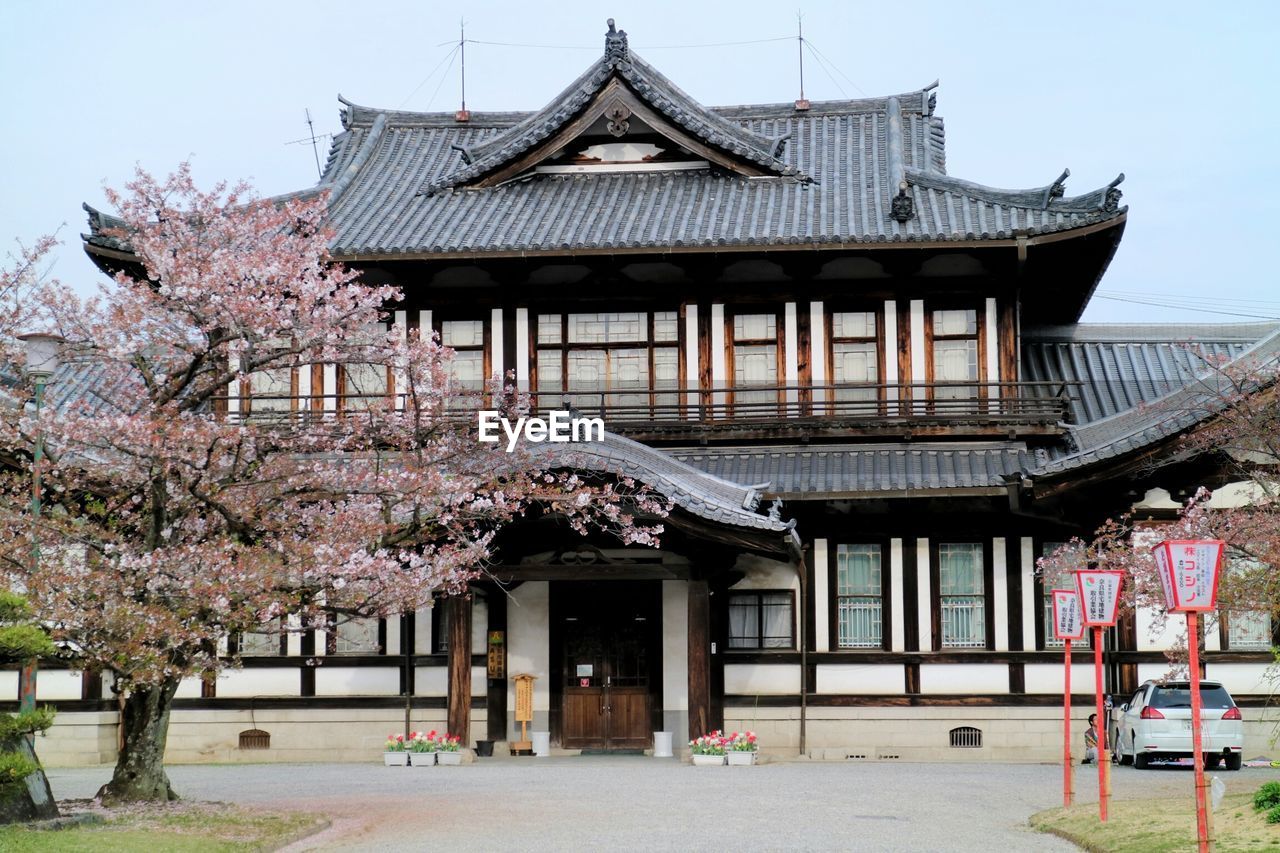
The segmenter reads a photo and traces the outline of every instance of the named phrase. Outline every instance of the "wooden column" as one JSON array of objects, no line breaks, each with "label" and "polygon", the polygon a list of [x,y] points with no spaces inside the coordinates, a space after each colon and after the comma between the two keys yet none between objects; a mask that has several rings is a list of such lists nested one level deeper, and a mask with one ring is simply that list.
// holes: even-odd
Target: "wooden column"
[{"label": "wooden column", "polygon": [[710,626],[710,597],[708,583],[704,580],[690,580],[688,587],[688,706],[690,740],[707,733],[712,727],[710,645],[712,640]]},{"label": "wooden column", "polygon": [[459,737],[465,749],[471,746],[469,727],[471,698],[471,651],[472,608],[470,599],[460,596],[445,599],[447,611],[448,649],[448,684],[447,717],[448,733]]},{"label": "wooden column", "polygon": [[[496,741],[508,741],[507,726],[507,678],[488,679],[486,704],[487,718],[487,738]],[[504,635],[504,656],[507,630],[507,593],[502,587],[495,587],[486,597],[489,631],[501,631]]]}]

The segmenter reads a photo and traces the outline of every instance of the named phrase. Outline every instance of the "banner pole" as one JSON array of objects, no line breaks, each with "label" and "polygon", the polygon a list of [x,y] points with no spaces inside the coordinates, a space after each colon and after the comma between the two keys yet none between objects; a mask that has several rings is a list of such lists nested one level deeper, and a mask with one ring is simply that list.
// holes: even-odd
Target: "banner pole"
[{"label": "banner pole", "polygon": [[1063,751],[1064,771],[1063,784],[1064,808],[1070,808],[1073,804],[1073,763],[1071,751],[1071,665],[1072,643],[1070,639],[1065,639],[1064,668],[1064,708],[1063,727],[1064,747]]},{"label": "banner pole", "polygon": [[1204,853],[1211,849],[1208,827],[1208,811],[1201,728],[1202,714],[1202,702],[1200,693],[1198,615],[1195,611],[1187,611],[1187,630],[1192,711],[1192,736],[1198,841],[1199,850]]},{"label": "banner pole", "polygon": [[1109,782],[1110,759],[1106,741],[1107,722],[1103,718],[1104,708],[1102,651],[1103,639],[1103,630],[1101,626],[1094,626],[1095,691],[1097,730],[1097,755],[1099,786],[1099,809],[1100,821],[1106,822],[1108,818]]}]

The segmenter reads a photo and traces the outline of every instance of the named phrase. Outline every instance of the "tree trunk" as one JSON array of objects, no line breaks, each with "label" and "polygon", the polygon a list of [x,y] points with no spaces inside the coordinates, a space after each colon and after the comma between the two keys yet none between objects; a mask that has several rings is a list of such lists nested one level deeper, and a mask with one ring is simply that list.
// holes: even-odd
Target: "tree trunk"
[{"label": "tree trunk", "polygon": [[[0,824],[52,819],[60,815],[43,769],[38,769],[20,782],[0,787]],[[25,735],[0,743],[0,752],[20,754],[29,760],[38,763],[34,750]]]},{"label": "tree trunk", "polygon": [[163,764],[173,698],[179,685],[178,679],[169,679],[158,685],[140,686],[131,691],[125,701],[123,711],[124,742],[111,781],[99,789],[98,796],[106,804],[139,801],[162,801],[179,799],[170,786]]}]

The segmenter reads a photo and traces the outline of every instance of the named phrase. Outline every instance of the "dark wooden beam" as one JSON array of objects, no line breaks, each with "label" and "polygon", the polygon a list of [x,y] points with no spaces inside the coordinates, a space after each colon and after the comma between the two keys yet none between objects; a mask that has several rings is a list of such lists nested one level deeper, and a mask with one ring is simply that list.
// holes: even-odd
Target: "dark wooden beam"
[{"label": "dark wooden beam", "polygon": [[688,687],[689,738],[696,738],[711,730],[710,661],[711,628],[710,623],[710,593],[707,580],[690,580],[688,588],[688,651],[687,655]]},{"label": "dark wooden beam", "polygon": [[[486,708],[487,712],[487,736],[489,740],[504,741],[508,739],[507,730],[507,682],[504,670],[502,678],[489,678],[487,682]],[[502,587],[487,588],[486,600],[488,620],[488,632],[502,632],[504,669],[507,638],[507,593]]]},{"label": "dark wooden beam", "polygon": [[472,614],[471,599],[459,596],[444,599],[447,610],[448,646],[448,679],[447,718],[448,732],[460,738],[464,747],[470,747],[471,663],[471,640]]}]

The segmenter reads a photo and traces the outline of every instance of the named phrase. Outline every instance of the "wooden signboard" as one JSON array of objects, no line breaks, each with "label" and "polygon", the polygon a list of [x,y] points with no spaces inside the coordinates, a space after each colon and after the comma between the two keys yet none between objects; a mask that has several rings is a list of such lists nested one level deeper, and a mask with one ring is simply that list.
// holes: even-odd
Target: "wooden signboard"
[{"label": "wooden signboard", "polygon": [[511,744],[511,752],[532,751],[532,743],[528,736],[528,725],[533,719],[533,684],[537,677],[529,674],[514,675],[515,687],[515,720],[521,724],[521,740]]},{"label": "wooden signboard", "polygon": [[505,631],[489,631],[487,647],[487,677],[492,680],[500,680],[505,679]]}]

